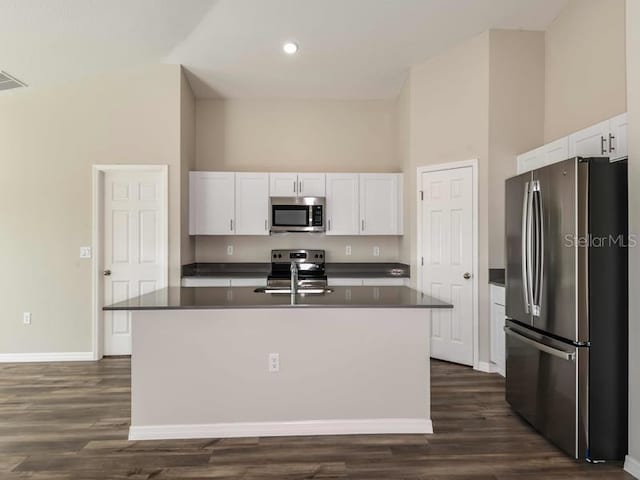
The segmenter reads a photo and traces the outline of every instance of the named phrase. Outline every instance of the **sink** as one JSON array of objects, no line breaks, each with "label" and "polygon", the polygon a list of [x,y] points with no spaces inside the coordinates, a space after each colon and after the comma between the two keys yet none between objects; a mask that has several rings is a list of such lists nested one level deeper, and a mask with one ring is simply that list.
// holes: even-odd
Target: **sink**
[{"label": "sink", "polygon": [[[332,293],[334,290],[330,288],[298,288],[296,293],[301,295],[312,294],[319,295],[323,294]],[[291,289],[289,288],[259,287],[253,291],[257,293],[280,294],[284,294],[291,295]]]}]

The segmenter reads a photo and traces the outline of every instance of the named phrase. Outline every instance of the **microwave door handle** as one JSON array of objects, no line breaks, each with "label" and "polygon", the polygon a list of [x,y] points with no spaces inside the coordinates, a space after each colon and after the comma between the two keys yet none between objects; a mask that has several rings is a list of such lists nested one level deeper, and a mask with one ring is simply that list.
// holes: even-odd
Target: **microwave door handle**
[{"label": "microwave door handle", "polygon": [[528,237],[528,219],[529,191],[529,182],[525,183],[522,208],[521,245],[521,259],[522,263],[521,267],[522,275],[522,290],[524,298],[525,310],[526,314],[530,312],[529,290],[528,279],[528,248],[529,244]]}]

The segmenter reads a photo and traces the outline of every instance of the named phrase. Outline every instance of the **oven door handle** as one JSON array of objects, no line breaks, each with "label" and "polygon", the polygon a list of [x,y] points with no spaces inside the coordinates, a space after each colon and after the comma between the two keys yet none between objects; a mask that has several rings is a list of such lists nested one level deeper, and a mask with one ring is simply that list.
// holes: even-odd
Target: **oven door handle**
[{"label": "oven door handle", "polygon": [[569,361],[575,360],[575,352],[569,352],[551,347],[528,337],[517,332],[508,326],[504,326],[504,330],[505,334],[536,348],[538,350],[556,357]]}]

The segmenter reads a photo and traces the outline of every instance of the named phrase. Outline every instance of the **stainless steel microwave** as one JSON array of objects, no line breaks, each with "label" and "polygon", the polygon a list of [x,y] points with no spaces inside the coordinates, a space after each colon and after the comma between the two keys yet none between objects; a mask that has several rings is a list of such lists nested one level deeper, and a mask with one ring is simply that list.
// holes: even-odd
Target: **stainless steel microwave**
[{"label": "stainless steel microwave", "polygon": [[325,232],[325,197],[271,197],[270,206],[270,221],[271,227],[270,231],[274,233],[287,232]]}]

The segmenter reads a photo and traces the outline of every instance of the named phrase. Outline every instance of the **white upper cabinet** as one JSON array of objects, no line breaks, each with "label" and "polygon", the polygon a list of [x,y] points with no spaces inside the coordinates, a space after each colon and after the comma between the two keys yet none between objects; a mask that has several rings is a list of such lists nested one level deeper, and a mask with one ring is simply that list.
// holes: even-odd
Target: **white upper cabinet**
[{"label": "white upper cabinet", "polygon": [[244,173],[237,172],[235,176],[235,235],[269,235],[268,219],[269,215],[269,173]]},{"label": "white upper cabinet", "polygon": [[544,158],[544,164],[547,165],[568,159],[570,158],[569,151],[569,137],[564,137],[562,138],[547,144],[542,147]]},{"label": "white upper cabinet", "polygon": [[322,173],[298,173],[298,187],[297,192],[298,196],[313,197],[323,197],[326,195],[325,184],[326,174]]},{"label": "white upper cabinet", "polygon": [[360,191],[360,235],[402,235],[402,174],[390,174],[368,173],[360,175],[359,187]]},{"label": "white upper cabinet", "polygon": [[628,125],[627,114],[624,113],[610,119],[589,127],[530,151],[517,156],[517,174],[522,173],[570,158],[578,156],[583,157],[608,157],[613,160],[627,157],[628,153],[627,138],[627,131]]},{"label": "white upper cabinet", "polygon": [[273,173],[269,174],[269,191],[270,196],[281,197],[293,197],[297,196],[298,184],[298,177],[297,173]]},{"label": "white upper cabinet", "polygon": [[540,147],[535,149],[517,156],[517,173],[520,174],[544,166],[545,159],[544,148]]},{"label": "white upper cabinet", "polygon": [[274,197],[289,197],[304,196],[325,197],[325,173],[270,173],[270,196]]},{"label": "white upper cabinet", "polygon": [[189,199],[189,235],[228,235],[234,233],[235,200],[235,174],[231,172],[190,172],[189,177],[190,182]]},{"label": "white upper cabinet", "polygon": [[569,157],[582,156],[582,157],[601,156],[609,156],[608,146],[609,136],[609,121],[607,120],[574,133],[569,136]]},{"label": "white upper cabinet", "polygon": [[357,235],[360,233],[359,210],[360,197],[359,196],[359,174],[347,173],[328,173],[326,176],[326,235]]},{"label": "white upper cabinet", "polygon": [[627,131],[628,125],[627,113],[624,113],[615,117],[610,120],[610,133],[608,145],[609,149],[609,155],[611,159],[615,159],[629,156],[628,155]]}]

